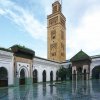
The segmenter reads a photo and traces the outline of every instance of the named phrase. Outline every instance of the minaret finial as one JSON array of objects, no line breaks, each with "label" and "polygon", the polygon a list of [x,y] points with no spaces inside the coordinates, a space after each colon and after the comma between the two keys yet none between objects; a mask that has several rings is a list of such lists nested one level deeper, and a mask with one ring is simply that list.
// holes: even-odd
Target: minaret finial
[{"label": "minaret finial", "polygon": [[55,0],[55,2],[58,1],[61,5],[61,12],[62,10],[62,0]]}]

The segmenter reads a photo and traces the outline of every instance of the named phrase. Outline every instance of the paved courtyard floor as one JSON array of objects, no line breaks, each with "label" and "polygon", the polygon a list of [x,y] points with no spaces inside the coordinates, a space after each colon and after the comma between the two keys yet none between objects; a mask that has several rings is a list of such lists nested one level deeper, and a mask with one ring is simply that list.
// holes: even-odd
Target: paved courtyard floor
[{"label": "paved courtyard floor", "polygon": [[37,84],[21,86],[17,87],[1,88],[0,89],[0,100],[100,100],[100,80],[94,80],[92,81],[86,81],[70,82],[55,83],[51,84],[50,83],[44,84],[46,83],[42,84]]}]

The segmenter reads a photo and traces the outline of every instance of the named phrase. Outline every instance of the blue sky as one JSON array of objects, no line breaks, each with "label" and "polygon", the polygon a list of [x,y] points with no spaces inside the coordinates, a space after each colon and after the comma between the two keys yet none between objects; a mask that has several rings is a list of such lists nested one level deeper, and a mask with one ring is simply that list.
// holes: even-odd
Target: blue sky
[{"label": "blue sky", "polygon": [[[3,47],[8,48],[15,44],[18,44],[23,45],[34,50],[36,52],[36,56],[39,56],[45,58],[47,57],[47,28],[46,30],[47,24],[47,15],[51,14],[52,8],[51,9],[52,3],[56,0],[0,0],[0,47]],[[66,28],[67,26],[66,35],[67,38],[66,43],[66,47],[67,56],[66,54],[67,59],[71,58],[73,55],[77,53],[81,49],[91,56],[94,55],[100,55],[100,0],[62,0],[62,4],[63,14],[65,15],[66,19]]]}]

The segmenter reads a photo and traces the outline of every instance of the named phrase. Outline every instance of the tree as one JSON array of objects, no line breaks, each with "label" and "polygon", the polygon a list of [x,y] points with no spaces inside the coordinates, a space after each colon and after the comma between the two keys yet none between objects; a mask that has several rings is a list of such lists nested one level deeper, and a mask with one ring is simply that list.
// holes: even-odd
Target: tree
[{"label": "tree", "polygon": [[61,81],[62,81],[66,80],[67,70],[67,69],[62,66],[61,66],[59,70],[58,71],[58,77],[62,78],[61,79]]},{"label": "tree", "polygon": [[60,80],[63,81],[67,79],[71,80],[72,78],[72,68],[70,64],[68,68],[66,68],[62,66],[60,68],[58,71],[58,77],[62,79]]},{"label": "tree", "polygon": [[66,76],[70,79],[68,80],[72,80],[72,67],[69,65],[68,69],[67,67],[67,72]]}]

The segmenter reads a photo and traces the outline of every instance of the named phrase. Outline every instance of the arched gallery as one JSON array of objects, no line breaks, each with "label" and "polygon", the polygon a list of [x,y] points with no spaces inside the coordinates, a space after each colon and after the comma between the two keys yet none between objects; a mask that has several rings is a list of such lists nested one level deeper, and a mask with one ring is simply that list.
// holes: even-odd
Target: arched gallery
[{"label": "arched gallery", "polygon": [[73,57],[69,60],[61,63],[53,61],[38,57],[35,56],[35,52],[33,50],[17,45],[15,45],[10,48],[12,49],[8,49],[0,48],[0,87],[9,86],[15,86],[28,84],[32,84],[42,82],[49,82],[58,81],[59,77],[58,76],[58,71],[61,66],[63,66],[66,68],[68,68],[71,64],[72,70],[72,79],[73,81],[80,80],[88,80],[92,78],[95,79],[99,79],[100,77],[100,56],[89,56],[81,50],[80,52],[79,52]]}]

